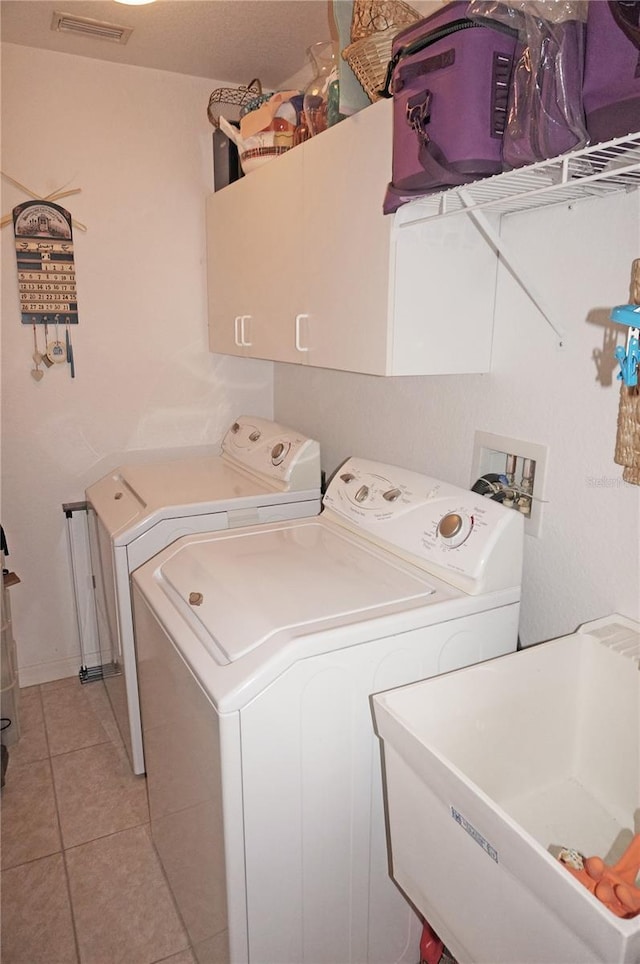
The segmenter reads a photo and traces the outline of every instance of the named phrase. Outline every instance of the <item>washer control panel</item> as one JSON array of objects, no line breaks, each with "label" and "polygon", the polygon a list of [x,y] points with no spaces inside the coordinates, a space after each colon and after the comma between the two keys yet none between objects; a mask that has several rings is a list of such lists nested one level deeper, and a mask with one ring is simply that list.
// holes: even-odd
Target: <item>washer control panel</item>
[{"label": "washer control panel", "polygon": [[270,480],[290,490],[320,489],[320,456],[318,443],[293,429],[259,417],[241,416],[231,424],[222,442],[222,456],[253,474]]},{"label": "washer control panel", "polygon": [[323,501],[325,510],[335,523],[357,531],[359,535],[400,555],[424,569],[471,593],[519,585],[522,562],[523,525],[520,516],[474,492],[402,468],[352,457],[339,469],[331,480]]}]

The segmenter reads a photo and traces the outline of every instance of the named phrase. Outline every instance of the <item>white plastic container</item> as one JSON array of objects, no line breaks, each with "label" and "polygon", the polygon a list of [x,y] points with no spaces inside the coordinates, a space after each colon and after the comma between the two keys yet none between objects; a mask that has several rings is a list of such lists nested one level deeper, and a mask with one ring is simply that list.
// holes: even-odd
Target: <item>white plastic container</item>
[{"label": "white plastic container", "polygon": [[605,907],[549,852],[549,847],[567,846],[614,863],[640,828],[640,624],[616,615],[583,626],[578,633],[462,670],[374,696],[374,716],[383,745],[393,877],[461,963],[504,964],[638,964],[640,960],[640,916],[621,920]]}]

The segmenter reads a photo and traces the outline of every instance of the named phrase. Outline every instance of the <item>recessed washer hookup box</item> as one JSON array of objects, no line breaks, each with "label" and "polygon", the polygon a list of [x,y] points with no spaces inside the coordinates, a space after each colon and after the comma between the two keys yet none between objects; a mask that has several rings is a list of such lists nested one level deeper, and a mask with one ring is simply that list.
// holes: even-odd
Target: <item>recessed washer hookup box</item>
[{"label": "recessed washer hookup box", "polygon": [[442,676],[374,696],[375,727],[383,743],[393,877],[462,964],[640,964],[640,917],[619,919],[569,873],[548,848],[568,847],[614,864],[640,827],[640,624],[617,614],[582,626],[578,633]]}]

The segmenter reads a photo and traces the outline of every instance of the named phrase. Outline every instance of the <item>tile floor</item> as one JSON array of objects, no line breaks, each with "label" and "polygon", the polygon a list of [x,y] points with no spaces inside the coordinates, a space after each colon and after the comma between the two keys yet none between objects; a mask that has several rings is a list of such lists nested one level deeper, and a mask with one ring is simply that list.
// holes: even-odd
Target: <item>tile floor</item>
[{"label": "tile floor", "polygon": [[21,739],[9,749],[9,763],[1,795],[2,891],[1,962],[7,964],[196,964],[150,838],[145,779],[133,776],[101,681],[82,685],[74,678],[20,690]]}]

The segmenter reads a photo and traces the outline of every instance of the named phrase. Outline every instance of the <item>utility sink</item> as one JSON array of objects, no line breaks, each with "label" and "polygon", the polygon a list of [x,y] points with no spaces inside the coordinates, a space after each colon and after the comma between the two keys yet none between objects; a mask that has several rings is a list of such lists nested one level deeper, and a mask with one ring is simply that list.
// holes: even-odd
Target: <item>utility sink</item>
[{"label": "utility sink", "polygon": [[464,669],[373,696],[376,729],[382,741],[392,872],[396,881],[461,964],[596,964],[640,964],[640,915],[626,919],[615,915],[579,882],[555,856],[560,848],[574,848],[586,857],[597,855],[612,865],[640,830],[640,623],[615,615],[583,625],[575,634]]}]

